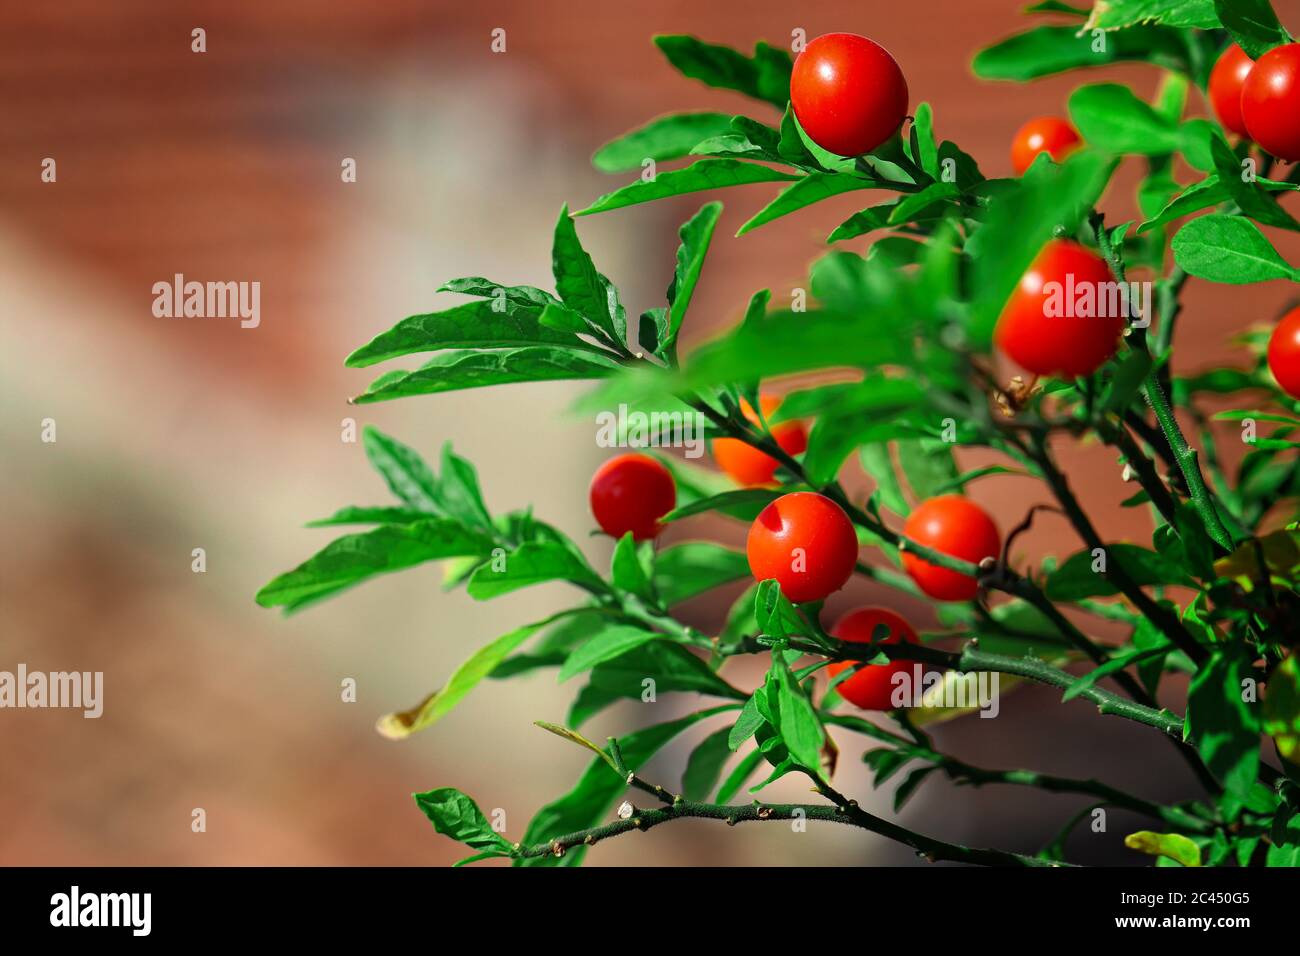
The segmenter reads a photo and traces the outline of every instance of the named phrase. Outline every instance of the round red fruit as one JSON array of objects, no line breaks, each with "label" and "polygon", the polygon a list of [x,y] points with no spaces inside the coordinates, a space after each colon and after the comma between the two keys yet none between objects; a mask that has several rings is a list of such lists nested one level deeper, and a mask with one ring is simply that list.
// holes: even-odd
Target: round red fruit
[{"label": "round red fruit", "polygon": [[899,128],[907,113],[909,97],[907,85],[900,67],[887,50],[868,38],[848,33],[830,33],[811,40],[795,60],[790,85],[790,100],[797,119],[808,136],[821,147],[837,155],[851,157],[870,152],[890,138]]},{"label": "round red fruit", "polygon": [[1241,92],[1241,113],[1248,135],[1262,148],[1277,158],[1292,161],[1300,160],[1300,43],[1290,43],[1268,51],[1258,59],[1246,78]]},{"label": "round red fruit", "polygon": [[1282,390],[1292,397],[1300,399],[1300,307],[1296,307],[1289,312],[1279,321],[1270,338],[1267,351],[1267,360],[1269,368]]},{"label": "round red fruit", "polygon": [[592,514],[603,531],[617,539],[630,531],[636,540],[647,540],[655,537],[664,529],[658,520],[674,508],[676,499],[675,481],[663,463],[645,455],[629,453],[611,459],[598,468],[591,481],[589,497]]},{"label": "round red fruit", "polygon": [[1241,101],[1243,85],[1255,62],[1236,44],[1232,44],[1221,55],[1211,72],[1208,84],[1208,98],[1215,114],[1223,126],[1234,133],[1244,136],[1248,134],[1242,115]]},{"label": "round red fruit", "polygon": [[1001,313],[995,331],[996,342],[1001,351],[1030,373],[1070,378],[1090,375],[1116,352],[1126,319],[1122,288],[1116,285],[1103,258],[1074,241],[1058,239],[1049,241],[1029,267]]},{"label": "round red fruit", "polygon": [[1052,116],[1042,116],[1030,120],[1019,129],[1012,141],[1011,156],[1013,167],[1017,175],[1023,174],[1039,154],[1045,152],[1058,163],[1081,145],[1080,137],[1072,125],[1066,120]]},{"label": "round red fruit", "polygon": [[843,587],[853,572],[857,560],[858,542],[851,520],[836,503],[821,495],[809,492],[786,494],[767,505],[754,521],[747,537],[747,555],[750,568],[756,580],[776,579],[788,600],[797,603],[821,600]]},{"label": "round red fruit", "polygon": [[[941,553],[975,564],[988,557],[997,557],[1000,549],[1000,535],[996,525],[988,514],[964,496],[952,494],[926,500],[909,515],[903,527],[903,535],[912,541]],[[974,597],[979,589],[975,578],[928,562],[905,550],[902,556],[904,569],[926,595],[938,600],[966,600]]]},{"label": "round red fruit", "polygon": [[[713,441],[713,454],[721,469],[741,486],[760,486],[772,484],[779,461],[739,439],[721,438]],[[771,435],[781,449],[793,456],[803,452],[807,445],[807,431],[800,421],[789,421],[770,426]],[[764,419],[769,420],[782,402],[778,396],[765,394],[760,396],[760,405]],[[758,416],[747,402],[742,401],[742,410],[748,420],[757,424]]]},{"label": "round red fruit", "polygon": [[[892,699],[896,686],[895,675],[912,673],[914,669],[913,661],[895,660],[887,664],[869,665],[859,668],[857,672],[837,685],[837,690],[842,697],[861,709],[881,711],[896,709]],[[890,631],[881,644],[918,643],[917,635],[907,621],[892,610],[875,607],[865,607],[848,612],[831,628],[830,634],[845,642],[860,643],[871,643],[877,626],[885,625]],[[853,662],[844,661],[830,665],[829,672],[833,678],[846,669],[853,666]]]}]

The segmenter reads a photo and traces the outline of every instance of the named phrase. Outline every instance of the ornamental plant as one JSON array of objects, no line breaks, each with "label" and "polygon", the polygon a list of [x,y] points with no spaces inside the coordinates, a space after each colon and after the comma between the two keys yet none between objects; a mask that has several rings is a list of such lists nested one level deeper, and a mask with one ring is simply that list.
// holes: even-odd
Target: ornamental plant
[{"label": "ornamental plant", "polygon": [[[1300,317],[1251,316],[1246,365],[1192,372],[1172,348],[1182,299],[1205,284],[1300,280],[1261,229],[1300,231],[1280,200],[1300,188],[1300,75],[1295,44],[1265,0],[1108,0],[1089,10],[1049,0],[1028,11],[1040,22],[974,56],[977,77],[1014,82],[1126,60],[1147,64],[1161,76],[1155,100],[1083,76],[1057,116],[1030,118],[1010,146],[1016,177],[987,179],[975,158],[938,134],[925,83],[872,39],[836,32],[786,50],[760,42],[750,54],[682,35],[654,39],[672,67],[753,101],[742,115],[690,111],[660,117],[598,149],[596,168],[638,176],[574,213],[561,209],[552,240],[554,291],[474,277],[450,279],[442,289],[469,298],[451,309],[408,317],[346,358],[356,369],[431,352],[422,366],[385,372],[353,401],[362,404],[526,381],[591,380],[585,411],[627,408],[670,422],[704,421],[721,469],[658,450],[622,453],[601,467],[590,486],[591,528],[559,529],[528,510],[494,513],[482,498],[473,465],[445,446],[436,469],[398,440],[368,427],[364,448],[396,502],[343,509],[316,525],[360,525],[260,591],[258,603],[296,612],[377,575],[441,561],[445,585],[480,601],[544,581],[573,584],[573,607],[510,631],[476,651],[419,705],[381,718],[379,731],[396,739],[430,728],[479,683],[551,668],[580,686],[565,720],[539,726],[594,755],[574,788],[544,806],[521,833],[498,833],[470,796],[446,785],[415,796],[436,829],[473,850],[467,861],[504,857],[519,865],[574,865],[600,841],[682,819],[834,822],[901,842],[928,859],[1017,866],[1066,865],[1066,836],[1098,806],[1145,816],[1150,829],[1102,835],[1164,865],[1288,866],[1300,863],[1299,531],[1294,521],[1300,481]],[[684,355],[678,349],[722,207],[708,201],[682,225],[664,301],[630,318],[621,296],[583,248],[576,225],[582,218],[674,196],[762,183],[776,192],[738,231],[741,236],[827,198],[856,191],[871,199],[827,236],[828,251],[810,265],[808,301],[755,291],[735,328]],[[1098,720],[1130,720],[1150,729],[1150,748],[1173,748],[1190,769],[1185,797],[1168,805],[1097,780],[982,767],[939,750],[926,726],[973,710],[956,695],[992,674],[1002,689],[1033,681],[1094,705]],[[956,845],[870,812],[834,785],[835,758],[860,743],[877,787],[895,778],[895,811],[931,777],[1080,794],[1093,801],[1037,854]],[[1128,540],[1104,539],[1057,460],[1060,446],[1078,443],[1115,462],[1113,481],[1130,483]],[[825,623],[821,603],[854,576],[931,601],[938,627],[867,606]],[[1051,501],[1001,529],[976,502],[981,485],[1011,474],[1036,478]],[[595,731],[611,703],[646,696],[698,701],[689,714],[610,738]],[[750,524],[745,553],[702,540],[657,548],[661,530],[712,511]],[[1016,540],[1044,507],[1065,515],[1083,545],[1035,564],[1016,551]],[[673,616],[681,601],[744,578],[753,582],[716,627],[704,633]],[[1121,162],[1141,167],[1137,221],[1110,221],[1108,185]],[[679,734],[699,740],[676,778],[647,780],[641,768]],[[803,805],[766,802],[764,787],[792,773],[807,780],[815,796]],[[609,569],[595,567],[573,540],[596,527],[616,539]],[[759,656],[767,668],[759,687],[738,683],[732,660]],[[846,493],[840,473],[858,465],[875,481],[869,497]],[[995,452],[1000,463],[961,472],[957,448]],[[1217,443],[1241,438],[1243,455],[1222,453]],[[905,689],[921,673],[929,695]]]}]

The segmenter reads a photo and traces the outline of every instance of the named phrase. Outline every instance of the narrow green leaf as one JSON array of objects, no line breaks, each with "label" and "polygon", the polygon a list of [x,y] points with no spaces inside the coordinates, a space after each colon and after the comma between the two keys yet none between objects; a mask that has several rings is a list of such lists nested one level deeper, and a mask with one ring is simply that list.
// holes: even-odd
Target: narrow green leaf
[{"label": "narrow green leaf", "polygon": [[562,209],[555,228],[552,252],[552,265],[557,291],[565,304],[586,317],[618,343],[626,343],[626,317],[614,285],[599,272],[578,238],[575,225],[566,205]]},{"label": "narrow green leaf", "polygon": [[687,542],[666,548],[658,553],[655,559],[653,580],[654,586],[665,606],[672,606],[726,583],[747,577],[750,573],[746,554],[709,542]]},{"label": "narrow green leaf", "polygon": [[306,599],[353,585],[375,575],[404,569],[430,560],[473,555],[487,556],[494,544],[491,539],[452,520],[430,519],[403,525],[385,525],[370,531],[338,538],[295,569],[277,577],[258,592],[256,600],[262,607],[289,606]]},{"label": "narrow green leaf", "polygon": [[674,277],[667,294],[669,304],[666,333],[661,338],[658,352],[662,355],[675,355],[678,336],[700,276],[713,233],[722,210],[722,203],[714,202],[705,205],[680,228],[679,235],[681,243],[677,251]]},{"label": "narrow green leaf", "polygon": [[1257,59],[1271,48],[1289,41],[1290,37],[1278,19],[1269,0],[1213,0],[1219,20],[1235,41],[1250,58]]},{"label": "narrow green leaf", "polygon": [[1201,863],[1201,851],[1197,844],[1183,835],[1174,833],[1158,833],[1151,831],[1139,831],[1126,836],[1124,842],[1127,847],[1149,855],[1167,858],[1185,867],[1199,867]]},{"label": "narrow green leaf", "polygon": [[549,346],[537,346],[498,351],[453,350],[440,353],[416,371],[391,373],[378,379],[362,394],[352,400],[358,405],[412,396],[523,382],[605,378],[621,367],[612,358]]},{"label": "narrow green leaf", "polygon": [[822,173],[814,172],[798,180],[784,190],[771,202],[741,226],[736,235],[741,236],[767,223],[825,199],[851,191],[875,188],[886,188],[883,183],[835,173]]},{"label": "narrow green leaf", "polygon": [[522,588],[551,581],[564,580],[588,587],[603,587],[602,581],[578,553],[561,543],[547,541],[526,543],[508,554],[480,566],[470,578],[467,589],[470,596],[478,600],[486,600]]},{"label": "narrow green leaf", "polygon": [[786,182],[798,179],[798,175],[736,159],[702,159],[683,169],[661,172],[649,181],[640,180],[600,197],[589,206],[574,215],[583,216],[674,196],[712,189],[766,182]]},{"label": "narrow green leaf", "polygon": [[613,173],[639,169],[647,159],[657,162],[687,156],[696,145],[708,139],[728,132],[731,127],[731,115],[713,112],[672,113],[658,118],[605,144],[592,157],[593,166],[602,172]]},{"label": "narrow green leaf", "polygon": [[724,727],[705,738],[690,754],[682,778],[682,793],[687,799],[697,801],[706,800],[716,785],[724,767],[732,752],[728,745],[728,736],[731,728]]},{"label": "narrow green leaf", "polygon": [[473,848],[483,850],[500,851],[500,855],[510,855],[512,845],[493,830],[482,812],[472,799],[462,792],[453,788],[443,788],[414,794],[417,804],[434,825],[437,831]]},{"label": "narrow green leaf", "polygon": [[682,35],[658,35],[653,40],[672,65],[685,75],[712,87],[733,90],[782,108],[786,104],[793,61],[789,53],[764,43],[758,43],[752,58],[728,47],[707,43],[694,37]]}]

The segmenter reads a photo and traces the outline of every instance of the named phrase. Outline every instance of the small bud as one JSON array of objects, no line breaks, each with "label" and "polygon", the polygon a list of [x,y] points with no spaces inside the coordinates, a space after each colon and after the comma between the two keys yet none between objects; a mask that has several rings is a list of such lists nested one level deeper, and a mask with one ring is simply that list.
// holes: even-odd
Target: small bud
[{"label": "small bud", "polygon": [[982,558],[978,564],[978,568],[983,571],[990,571],[996,567],[997,561],[993,556],[987,556]]},{"label": "small bud", "polygon": [[625,801],[617,808],[617,816],[621,819],[627,820],[631,818],[636,810],[630,801]]}]

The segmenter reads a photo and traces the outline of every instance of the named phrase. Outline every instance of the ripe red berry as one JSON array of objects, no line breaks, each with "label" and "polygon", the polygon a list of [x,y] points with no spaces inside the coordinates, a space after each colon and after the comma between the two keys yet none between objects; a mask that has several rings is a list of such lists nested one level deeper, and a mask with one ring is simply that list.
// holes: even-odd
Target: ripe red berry
[{"label": "ripe red berry", "polygon": [[[881,711],[895,709],[891,699],[896,687],[894,680],[895,674],[910,674],[915,666],[911,661],[897,660],[886,664],[866,665],[837,685],[837,690],[842,697],[861,709]],[[866,607],[854,610],[843,616],[830,630],[831,635],[845,642],[862,643],[872,642],[876,627],[882,624],[889,628],[889,633],[882,644],[918,643],[917,635],[908,622],[892,610],[876,607]],[[833,678],[854,663],[843,661],[830,665],[828,671]]]},{"label": "ripe red berry", "polygon": [[1001,351],[1030,373],[1071,377],[1090,375],[1115,353],[1126,319],[1120,287],[1114,280],[1103,258],[1074,241],[1060,239],[1049,241],[1028,269],[1002,311],[995,330],[995,340]]},{"label": "ripe red berry", "polygon": [[1241,112],[1248,134],[1258,145],[1277,158],[1292,161],[1300,160],[1300,43],[1291,43],[1269,50],[1257,60],[1243,84],[1241,98]]},{"label": "ripe red berry", "polygon": [[1222,54],[1211,72],[1208,83],[1208,98],[1215,114],[1224,127],[1240,136],[1249,135],[1243,120],[1241,102],[1243,85],[1255,62],[1236,44],[1232,44]]},{"label": "ripe red berry", "polygon": [[1047,152],[1055,162],[1059,162],[1081,145],[1081,139],[1072,125],[1066,120],[1052,116],[1042,116],[1030,120],[1021,127],[1012,140],[1011,151],[1011,162],[1017,175],[1023,174],[1041,152]]},{"label": "ripe red berry", "polygon": [[645,455],[630,453],[613,458],[599,467],[592,478],[589,494],[591,511],[602,530],[618,539],[631,530],[636,541],[655,538],[664,528],[657,520],[673,509],[676,499],[675,481],[663,463]]},{"label": "ripe red berry", "polygon": [[[719,466],[737,483],[746,486],[759,486],[771,484],[778,464],[776,459],[738,439],[720,438],[713,442],[713,454]],[[790,455],[801,454],[807,448],[807,431],[800,421],[788,421],[770,427],[771,434],[777,445]],[[764,419],[770,419],[782,402],[778,396],[764,394],[759,397]],[[758,416],[747,402],[742,402],[742,409],[747,419],[757,424]]]},{"label": "ripe red berry", "polygon": [[[929,499],[916,508],[908,517],[902,530],[906,538],[944,554],[977,564],[986,557],[997,557],[1000,549],[1000,534],[991,517],[978,506],[963,496],[952,494]],[[902,556],[904,569],[926,595],[939,600],[966,600],[975,596],[978,588],[975,578],[928,562],[905,550]]]},{"label": "ripe red berry", "polygon": [[826,150],[848,158],[868,153],[889,139],[899,128],[907,113],[909,97],[907,85],[900,67],[888,51],[868,38],[848,33],[830,33],[811,40],[795,60],[790,84],[790,100],[797,119],[809,137]]},{"label": "ripe red berry", "polygon": [[836,503],[817,493],[799,492],[782,496],[769,504],[753,522],[747,538],[747,555],[750,568],[756,580],[776,579],[788,600],[797,603],[820,600],[843,587],[853,572],[857,560],[858,542],[851,520]]},{"label": "ripe red berry", "polygon": [[1300,307],[1295,307],[1279,321],[1270,338],[1267,351],[1267,360],[1269,368],[1282,390],[1293,398],[1300,398]]}]

